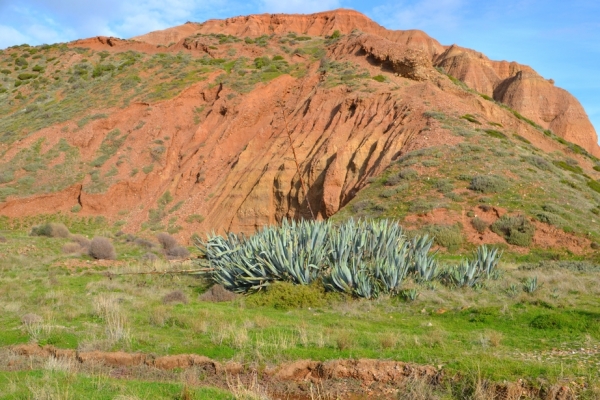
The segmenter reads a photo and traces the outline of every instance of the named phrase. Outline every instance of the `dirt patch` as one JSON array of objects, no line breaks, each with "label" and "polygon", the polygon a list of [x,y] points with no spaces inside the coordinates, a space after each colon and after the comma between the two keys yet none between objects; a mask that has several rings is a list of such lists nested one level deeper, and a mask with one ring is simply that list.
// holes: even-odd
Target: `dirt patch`
[{"label": "dirt patch", "polygon": [[[350,399],[379,398],[393,398],[416,382],[434,387],[454,382],[461,377],[447,377],[442,369],[431,366],[410,364],[397,361],[367,359],[322,361],[302,360],[265,367],[228,362],[222,363],[200,355],[186,354],[157,357],[151,354],[101,351],[82,352],[34,344],[23,344],[0,349],[0,370],[11,371],[42,368],[48,358],[68,360],[78,371],[100,373],[119,379],[160,380],[184,381],[192,385],[212,385],[235,391],[241,387],[257,387],[274,398],[305,399],[323,398]],[[485,382],[482,387],[495,399],[516,399],[523,398],[553,400],[575,400],[574,389],[566,385],[556,385],[545,391],[535,390],[521,380],[515,383],[496,384]]]}]

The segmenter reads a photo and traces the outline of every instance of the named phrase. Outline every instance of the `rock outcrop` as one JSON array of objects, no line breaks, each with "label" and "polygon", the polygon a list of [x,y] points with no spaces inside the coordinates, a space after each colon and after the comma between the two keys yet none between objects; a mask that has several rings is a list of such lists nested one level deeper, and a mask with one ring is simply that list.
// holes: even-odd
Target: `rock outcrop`
[{"label": "rock outcrop", "polygon": [[[95,159],[109,131],[123,132],[122,144],[93,173],[107,179],[106,190],[89,193],[84,189],[94,178],[88,173],[82,181],[59,193],[32,196],[26,199],[10,198],[0,205],[1,215],[19,216],[77,209],[81,215],[127,216],[124,230],[138,231],[157,211],[158,200],[168,191],[177,205],[167,216],[179,222],[194,214],[180,235],[206,231],[252,231],[285,218],[328,218],[345,206],[368,184],[405,152],[438,145],[454,145],[464,140],[430,116],[435,114],[461,121],[459,116],[471,113],[514,132],[548,152],[560,149],[558,144],[516,117],[510,111],[452,83],[445,75],[435,70],[435,65],[468,84],[471,88],[508,105],[545,127],[585,148],[590,153],[600,155],[596,135],[580,104],[569,94],[538,75],[531,68],[514,63],[492,61],[480,53],[454,46],[446,48],[420,31],[388,31],[361,14],[347,9],[309,15],[258,15],[187,24],[166,31],[154,32],[128,41],[101,37],[74,42],[70,45],[114,52],[130,50],[189,54],[200,67],[191,74],[205,74],[174,98],[150,103],[136,101],[102,111],[104,117],[78,127],[73,120],[30,133],[2,155],[8,160],[39,142],[42,154],[62,140],[75,147],[84,164]],[[240,38],[273,34],[332,35],[336,30],[346,34],[337,40],[313,41],[322,46],[316,53],[289,50],[265,53],[265,48],[239,40],[222,47],[212,33],[232,34]],[[266,54],[297,69],[250,84],[243,78],[259,71],[253,65],[231,72],[240,58],[250,63]],[[155,79],[141,68],[133,78]],[[223,67],[228,53],[236,55],[227,68]],[[322,66],[333,62],[340,68],[334,72]],[[153,81],[159,90],[167,73]],[[234,90],[234,84],[243,84],[250,89]],[[160,146],[160,155],[152,154],[153,145]],[[382,83],[370,78],[385,73]],[[280,37],[272,41],[280,49]],[[220,59],[219,68],[210,63]]]},{"label": "rock outcrop", "polygon": [[[377,58],[386,59],[394,64],[394,69],[401,74],[407,69],[414,70],[415,65],[424,65],[423,53],[429,57],[429,63],[442,68],[449,74],[464,82],[471,88],[509,106],[546,129],[550,129],[559,136],[580,145],[593,155],[600,156],[597,134],[579,101],[567,92],[554,86],[550,80],[545,80],[530,67],[513,62],[491,60],[481,53],[454,45],[444,46],[420,30],[395,31],[386,29],[360,13],[352,10],[340,9],[307,15],[265,14],[235,17],[222,20],[209,20],[200,24],[189,23],[162,31],[153,32],[132,39],[158,45],[165,45],[178,42],[193,34],[228,34],[240,37],[251,37],[292,32],[305,35],[326,36],[337,30],[347,35],[356,30],[373,35],[366,39],[365,48]],[[421,73],[417,73],[418,79],[422,79]]]},{"label": "rock outcrop", "polygon": [[447,48],[445,52],[437,56],[434,61],[435,65],[442,68],[449,74],[466,83],[469,87],[498,101],[509,106],[546,129],[550,129],[560,137],[579,145],[595,156],[600,156],[600,151],[597,134],[587,115],[578,100],[566,91],[555,86],[552,80],[543,78],[530,67],[513,62],[489,60],[486,56],[480,53],[453,45]]}]

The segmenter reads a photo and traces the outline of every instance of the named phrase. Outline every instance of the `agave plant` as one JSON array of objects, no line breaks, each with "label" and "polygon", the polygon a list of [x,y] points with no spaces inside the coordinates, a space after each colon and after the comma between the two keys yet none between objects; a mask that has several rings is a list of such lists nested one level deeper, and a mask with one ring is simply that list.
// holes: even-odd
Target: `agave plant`
[{"label": "agave plant", "polygon": [[478,270],[487,276],[485,277],[487,278],[493,277],[496,271],[496,268],[503,253],[496,248],[489,249],[484,245],[478,247],[474,256],[474,261],[477,265]]},{"label": "agave plant", "polygon": [[410,289],[406,289],[401,292],[401,296],[407,301],[409,301],[411,302],[416,300],[419,294],[418,290],[416,288],[412,288]]},{"label": "agave plant", "polygon": [[381,293],[397,293],[409,267],[408,246],[401,227],[396,223],[385,220],[377,221],[355,221],[351,219],[339,226],[330,238],[331,247],[330,260],[332,266],[327,282],[330,289],[351,293],[357,296],[369,298],[375,297]]},{"label": "agave plant", "polygon": [[427,236],[414,238],[408,242],[401,227],[395,222],[386,220],[368,221],[351,219],[337,226],[321,221],[283,221],[279,227],[266,227],[248,238],[230,233],[224,237],[212,233],[205,242],[201,240],[197,243],[213,270],[211,276],[214,281],[223,285],[229,290],[240,293],[246,293],[261,290],[274,281],[287,281],[297,284],[308,284],[321,277],[329,290],[345,292],[359,297],[372,298],[382,294],[399,294],[404,277],[412,270],[425,282],[437,277],[437,263],[429,253],[433,241]]},{"label": "agave plant", "polygon": [[265,229],[263,235],[263,242],[260,247],[258,258],[263,265],[268,266],[274,270],[274,275],[280,280],[288,280],[298,284],[310,284],[319,274],[321,270],[325,265],[329,251],[327,240],[331,226],[330,222],[314,223],[303,221],[298,223],[285,220],[279,229]]},{"label": "agave plant", "polygon": [[535,277],[530,277],[526,278],[523,282],[523,289],[525,292],[530,294],[534,292],[539,288],[538,283],[537,276],[533,276]]},{"label": "agave plant", "polygon": [[456,266],[447,273],[449,277],[451,282],[455,285],[459,287],[466,286],[473,287],[481,280],[481,275],[476,263],[468,260],[462,260],[460,264]]},{"label": "agave plant", "polygon": [[419,253],[414,256],[414,258],[412,261],[413,268],[414,268],[417,280],[423,282],[428,282],[436,278],[439,274],[438,263],[436,259],[431,255]]}]

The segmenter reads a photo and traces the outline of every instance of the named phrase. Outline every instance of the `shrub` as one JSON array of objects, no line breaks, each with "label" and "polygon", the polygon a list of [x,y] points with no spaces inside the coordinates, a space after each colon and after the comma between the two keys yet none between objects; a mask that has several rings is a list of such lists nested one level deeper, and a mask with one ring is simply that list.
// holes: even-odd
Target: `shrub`
[{"label": "shrub", "polygon": [[379,195],[379,197],[385,198],[389,198],[400,192],[405,190],[409,188],[407,184],[402,184],[404,185],[399,185],[389,189],[382,191]]},{"label": "shrub", "polygon": [[478,233],[482,234],[486,231],[489,226],[489,224],[483,220],[478,217],[476,217],[471,220],[471,225],[476,229]]},{"label": "shrub", "polygon": [[59,223],[46,223],[46,224],[35,226],[31,229],[30,236],[43,236],[55,238],[64,238],[69,237],[69,231],[67,227],[63,224]]},{"label": "shrub", "polygon": [[384,82],[386,80],[384,76],[380,74],[380,75],[373,76],[372,79],[378,82]]},{"label": "shrub", "polygon": [[487,129],[489,130],[485,130],[485,131],[489,136],[503,140],[507,140],[507,136],[503,133],[499,131],[491,129]]},{"label": "shrub", "polygon": [[180,290],[176,290],[171,292],[170,292],[164,296],[162,300],[163,304],[178,303],[186,304],[188,303],[188,299],[186,295]]},{"label": "shrub", "polygon": [[43,318],[40,316],[36,314],[32,313],[27,313],[21,317],[21,321],[23,325],[31,325],[40,324],[43,322]]},{"label": "shrub", "polygon": [[479,175],[474,177],[473,177],[468,188],[471,190],[483,193],[496,193],[504,191],[508,188],[508,184],[502,177],[494,175]]},{"label": "shrub", "polygon": [[199,300],[209,302],[227,302],[232,301],[239,297],[239,295],[227,290],[220,284],[216,284],[211,286],[207,291],[199,296]]},{"label": "shrub", "polygon": [[160,233],[156,236],[160,245],[162,246],[165,251],[169,251],[169,250],[178,246],[177,240],[174,237],[167,233]]},{"label": "shrub", "polygon": [[573,173],[582,174],[583,172],[582,168],[578,166],[574,165],[572,165],[564,161],[554,161],[553,164],[560,168]]},{"label": "shrub", "polygon": [[414,179],[418,177],[418,172],[415,170],[411,168],[403,168],[398,174],[398,176],[402,179],[406,180],[410,180]]},{"label": "shrub", "polygon": [[315,284],[309,285],[295,285],[289,282],[275,282],[268,287],[266,291],[262,291],[248,297],[245,304],[252,306],[261,306],[272,307],[278,309],[305,308],[312,308],[321,307],[327,304],[325,291],[323,286]]},{"label": "shrub", "polygon": [[535,226],[523,215],[510,216],[506,214],[491,225],[492,231],[503,237],[510,244],[525,247],[530,245],[535,232]]},{"label": "shrub", "polygon": [[432,118],[437,120],[442,121],[445,119],[446,119],[446,115],[442,112],[436,111],[426,111],[422,114],[427,118]]},{"label": "shrub", "polygon": [[469,114],[466,114],[462,116],[459,118],[464,119],[470,122],[481,125],[481,124],[473,115]]},{"label": "shrub", "polygon": [[395,186],[400,183],[402,179],[397,175],[399,174],[395,174],[390,176],[389,176],[384,183],[385,186]]},{"label": "shrub", "polygon": [[176,246],[174,247],[169,249],[166,253],[169,258],[185,258],[189,257],[190,253],[185,247],[181,246]]},{"label": "shrub", "polygon": [[522,136],[517,134],[513,134],[513,138],[514,136],[516,139],[521,141],[527,144],[531,144],[531,142],[527,139]]},{"label": "shrub", "polygon": [[553,314],[544,314],[536,316],[531,322],[530,326],[536,329],[548,330],[549,329],[567,329],[571,331],[577,331],[584,332],[588,331],[590,327],[590,323],[589,319],[582,315],[575,313],[557,313]]},{"label": "shrub", "polygon": [[31,79],[37,76],[35,74],[27,73],[22,73],[18,75],[17,78],[22,81]]},{"label": "shrub", "polygon": [[423,166],[426,167],[432,167],[439,166],[440,162],[439,160],[424,160],[422,163]]},{"label": "shrub", "polygon": [[20,57],[15,60],[15,65],[18,66],[27,67],[28,65],[28,63],[24,57]]},{"label": "shrub", "polygon": [[[154,243],[149,240],[141,238],[134,238],[132,241],[133,241],[133,243],[140,247],[147,249],[150,249],[155,246],[155,243]],[[126,238],[127,241],[131,241],[129,238]]]},{"label": "shrub", "polygon": [[428,201],[422,198],[418,198],[411,202],[408,211],[415,214],[424,215],[432,211],[440,206],[438,203]]},{"label": "shrub", "polygon": [[78,235],[73,235],[70,237],[71,241],[75,243],[81,247],[81,248],[86,249],[86,253],[89,249],[91,244],[90,240],[85,237],[85,236],[77,234]]},{"label": "shrub", "polygon": [[436,244],[446,248],[450,251],[454,251],[461,247],[464,241],[462,230],[460,224],[453,225],[430,225],[425,227],[424,231],[431,236],[433,236]]},{"label": "shrub", "polygon": [[551,170],[552,165],[545,159],[543,157],[537,156],[530,156],[525,158],[529,163],[541,170],[542,170],[546,171]]},{"label": "shrub", "polygon": [[600,182],[594,180],[590,180],[587,182],[587,186],[591,188],[593,190],[599,193],[600,193]]},{"label": "shrub", "polygon": [[62,252],[66,254],[83,254],[87,253],[87,250],[83,248],[77,243],[72,242],[65,244],[62,248]]},{"label": "shrub", "polygon": [[101,259],[112,260],[116,259],[116,253],[114,247],[108,238],[102,237],[96,237],[91,240],[90,247],[89,255],[96,259]]},{"label": "shrub", "polygon": [[204,221],[204,217],[202,215],[198,214],[192,214],[187,217],[186,217],[185,221],[188,223],[200,223]]},{"label": "shrub", "polygon": [[365,200],[354,203],[352,206],[352,210],[356,213],[357,213],[366,209],[370,207],[371,206],[371,202],[368,200]]},{"label": "shrub", "polygon": [[564,221],[561,217],[554,214],[550,212],[542,211],[535,214],[536,219],[540,221],[541,222],[551,225],[557,226],[561,226]]},{"label": "shrub", "polygon": [[1,173],[0,174],[0,183],[7,183],[13,181],[15,177],[14,174],[14,172],[10,170],[8,170]]},{"label": "shrub", "polygon": [[441,179],[437,181],[436,181],[434,185],[434,186],[438,191],[442,193],[446,193],[451,192],[454,188],[454,187],[451,181],[447,179]]}]

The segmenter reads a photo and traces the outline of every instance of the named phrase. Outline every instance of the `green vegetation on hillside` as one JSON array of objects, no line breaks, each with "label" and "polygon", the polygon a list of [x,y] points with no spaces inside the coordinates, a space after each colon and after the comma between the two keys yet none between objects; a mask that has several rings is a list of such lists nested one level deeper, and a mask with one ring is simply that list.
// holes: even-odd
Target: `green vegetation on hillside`
[{"label": "green vegetation on hillside", "polygon": [[[440,121],[443,127],[463,140],[454,146],[437,146],[404,154],[377,179],[359,193],[349,204],[333,217],[337,222],[350,217],[405,219],[409,215],[423,216],[436,210],[444,210],[450,215],[472,214],[471,218],[494,207],[506,209],[511,216],[525,215],[527,220],[535,220],[555,226],[565,232],[583,235],[595,242],[600,242],[600,225],[589,221],[598,221],[599,194],[600,184],[586,174],[576,160],[559,153],[546,154],[532,145],[500,131],[490,137],[489,130],[474,129],[464,117],[458,118],[430,111],[427,115]],[[483,231],[490,230],[503,235],[509,244],[530,247],[533,232],[529,228],[515,228],[514,232],[523,232],[525,237],[518,239],[505,228],[495,226],[486,227]],[[414,223],[404,225],[409,228],[427,232],[432,228],[418,217]],[[454,246],[455,251],[467,244],[464,240],[457,239],[461,246]],[[456,235],[463,235],[461,227]]]},{"label": "green vegetation on hillside", "polygon": [[[0,298],[4,311],[1,316],[0,346],[31,342],[87,351],[91,350],[140,352],[158,355],[196,353],[222,361],[260,362],[269,365],[299,359],[373,358],[398,360],[442,367],[445,377],[464,376],[476,373],[483,379],[499,382],[523,379],[533,387],[546,387],[579,377],[589,384],[598,381],[598,355],[587,350],[596,348],[600,340],[597,275],[600,271],[597,265],[584,262],[545,262],[518,266],[501,262],[498,278],[481,281],[480,285],[459,287],[411,278],[404,281],[401,292],[394,296],[381,296],[376,300],[357,300],[347,296],[334,296],[311,286],[297,286],[281,283],[255,295],[238,297],[221,302],[206,290],[210,283],[201,277],[176,273],[190,266],[154,261],[143,253],[153,241],[119,234],[99,221],[62,217],[72,234],[105,235],[116,245],[118,258],[113,265],[103,266],[83,256],[64,254],[62,248],[72,239],[59,237],[27,236],[29,228],[42,220],[3,221],[1,252],[7,256],[0,259]],[[29,390],[22,386],[23,378],[35,385],[43,385],[42,375],[64,387],[61,372],[41,371],[10,374],[16,383],[9,392],[2,386],[4,396]],[[70,379],[68,388],[76,394],[88,384],[84,375]],[[177,275],[119,274],[145,271],[170,271]],[[130,381],[132,393],[151,386]],[[168,394],[181,389],[181,385],[166,386]],[[112,386],[117,394],[125,388],[120,384]]]}]

